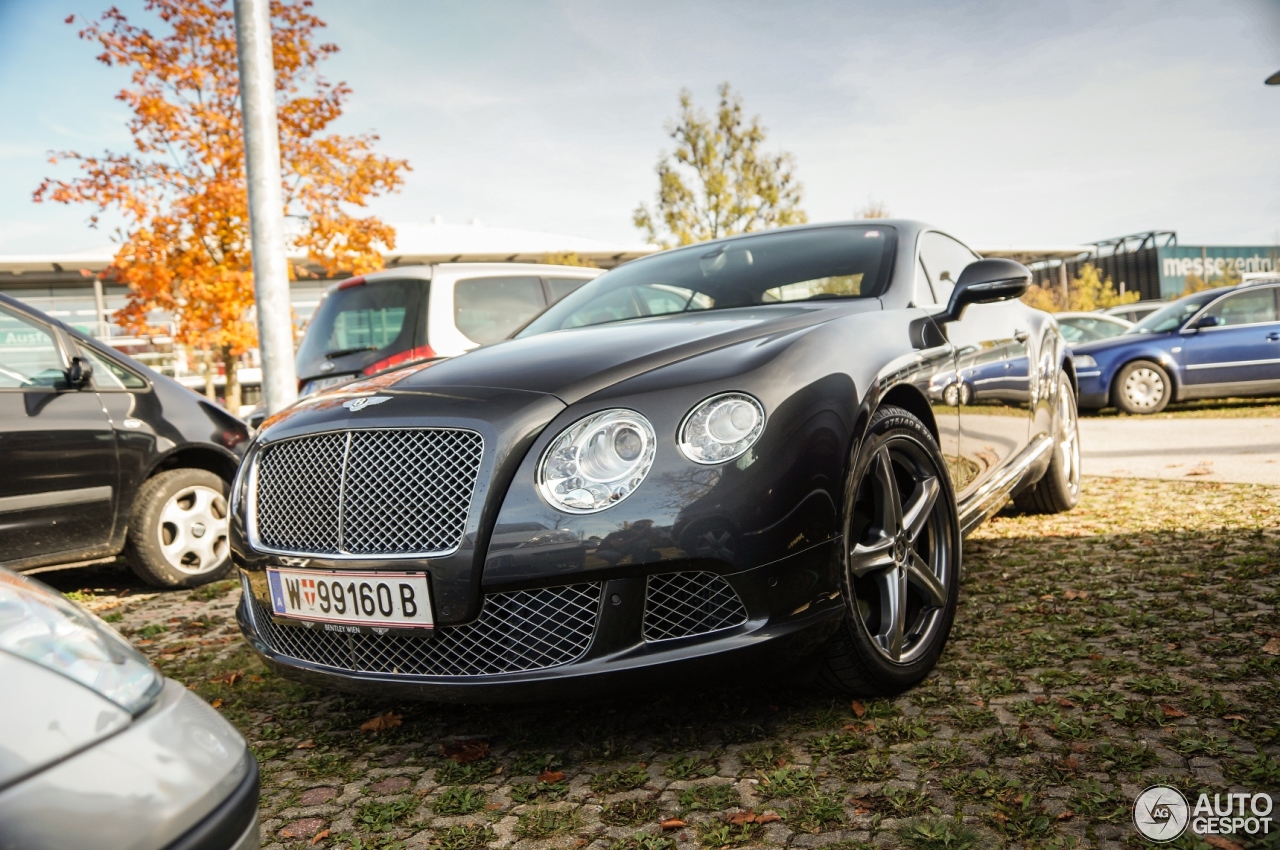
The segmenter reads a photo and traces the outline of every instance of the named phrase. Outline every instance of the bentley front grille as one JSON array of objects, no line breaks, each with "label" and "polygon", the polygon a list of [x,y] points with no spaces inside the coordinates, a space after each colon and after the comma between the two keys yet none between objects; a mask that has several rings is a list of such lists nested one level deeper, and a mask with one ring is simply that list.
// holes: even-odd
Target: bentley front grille
[{"label": "bentley front grille", "polygon": [[483,438],[475,431],[457,429],[382,429],[323,433],[269,444],[258,456],[251,480],[250,518],[254,544],[265,551],[301,555],[370,556],[440,556],[456,551],[462,541],[483,452]]},{"label": "bentley front grille", "polygon": [[271,612],[253,597],[255,619],[261,638],[276,654],[344,671],[425,676],[479,676],[542,669],[572,663],[585,653],[595,632],[601,592],[599,582],[565,586],[485,595],[479,619],[466,625],[439,627],[432,636],[416,637],[399,634],[343,633],[274,623]]},{"label": "bentley front grille", "polygon": [[684,572],[655,575],[648,578],[643,630],[644,641],[653,642],[706,634],[735,627],[747,622],[747,612],[739,596],[721,576],[707,572]]}]

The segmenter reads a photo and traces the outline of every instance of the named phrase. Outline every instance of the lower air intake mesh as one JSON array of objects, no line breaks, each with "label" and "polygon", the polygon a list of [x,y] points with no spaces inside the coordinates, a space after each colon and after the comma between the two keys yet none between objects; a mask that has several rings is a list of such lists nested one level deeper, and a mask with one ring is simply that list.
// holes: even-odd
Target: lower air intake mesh
[{"label": "lower air intake mesh", "polygon": [[738,595],[722,577],[708,572],[687,572],[656,575],[648,577],[646,604],[643,626],[644,638],[648,643],[705,634],[738,626],[747,621],[747,613]]},{"label": "lower air intake mesh", "polygon": [[346,671],[431,676],[479,676],[547,668],[570,663],[585,654],[595,630],[601,590],[599,582],[486,595],[479,619],[466,625],[439,627],[431,637],[408,637],[398,634],[348,634],[325,631],[318,627],[282,626],[273,622],[271,613],[253,598],[254,616],[261,637],[274,652],[292,658]]}]

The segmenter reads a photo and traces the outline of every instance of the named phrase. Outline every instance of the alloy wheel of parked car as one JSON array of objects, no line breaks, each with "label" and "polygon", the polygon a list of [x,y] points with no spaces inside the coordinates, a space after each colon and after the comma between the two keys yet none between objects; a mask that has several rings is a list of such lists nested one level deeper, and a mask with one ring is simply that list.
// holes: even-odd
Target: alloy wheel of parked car
[{"label": "alloy wheel of parked car", "polygon": [[230,569],[228,488],[226,482],[213,473],[197,469],[178,469],[152,477],[141,489],[130,523],[130,547],[134,570],[149,583],[168,587],[195,586],[223,577]]},{"label": "alloy wheel of parked car", "polygon": [[1147,361],[1138,361],[1127,365],[1120,370],[1116,380],[1117,389],[1116,406],[1123,411],[1132,414],[1144,414],[1155,413],[1163,410],[1170,400],[1172,387],[1168,373],[1156,363]]},{"label": "alloy wheel of parked car", "polygon": [[957,601],[960,552],[957,516],[945,465],[935,440],[919,419],[901,408],[884,407],[874,416],[856,464],[845,525],[845,588],[847,607],[844,627],[831,645],[822,678],[839,691],[868,694],[896,693],[919,682],[935,664],[950,631]]}]

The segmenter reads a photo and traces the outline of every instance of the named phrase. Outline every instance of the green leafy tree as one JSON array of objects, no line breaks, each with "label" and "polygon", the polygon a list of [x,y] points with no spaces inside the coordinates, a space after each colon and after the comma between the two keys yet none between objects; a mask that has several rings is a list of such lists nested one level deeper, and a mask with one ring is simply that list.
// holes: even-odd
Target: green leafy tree
[{"label": "green leafy tree", "polygon": [[1051,312],[1061,312],[1074,311],[1087,312],[1135,302],[1141,299],[1138,292],[1119,293],[1110,277],[1104,280],[1098,269],[1090,263],[1086,263],[1069,283],[1065,298],[1061,288],[1054,284],[1030,287],[1022,300],[1033,307]]},{"label": "green leafy tree", "polygon": [[673,153],[662,152],[656,168],[660,184],[654,209],[642,204],[634,212],[633,221],[653,243],[668,247],[805,222],[808,218],[801,208],[802,186],[796,177],[793,157],[788,153],[767,154],[762,149],[766,134],[758,116],[745,120],[741,99],[726,82],[719,89],[719,105],[714,119],[695,107],[689,90],[680,92],[680,117],[667,131],[677,144]]}]

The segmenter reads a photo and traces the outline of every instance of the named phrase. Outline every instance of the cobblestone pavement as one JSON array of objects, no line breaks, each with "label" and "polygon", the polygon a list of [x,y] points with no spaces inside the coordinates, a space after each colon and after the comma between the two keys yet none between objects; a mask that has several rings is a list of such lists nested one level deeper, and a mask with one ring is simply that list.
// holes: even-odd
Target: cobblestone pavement
[{"label": "cobblestone pavement", "polygon": [[[170,675],[208,699],[248,736],[263,768],[262,829],[264,847],[657,850],[753,846],[810,848],[1138,847],[1144,844],[1130,823],[1132,800],[1145,786],[1166,781],[1187,793],[1280,790],[1280,490],[1253,485],[1090,478],[1078,510],[1056,518],[998,516],[966,542],[966,580],[955,632],[936,671],[923,686],[895,699],[853,702],[800,688],[763,669],[719,689],[696,691],[687,681],[639,698],[532,706],[466,707],[391,702],[333,694],[281,680],[259,665],[234,628],[237,583],[227,582],[192,593],[151,594],[118,585],[119,573],[66,571],[40,576],[107,615]],[[1272,841],[1181,838],[1179,848],[1280,846]]]}]

